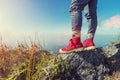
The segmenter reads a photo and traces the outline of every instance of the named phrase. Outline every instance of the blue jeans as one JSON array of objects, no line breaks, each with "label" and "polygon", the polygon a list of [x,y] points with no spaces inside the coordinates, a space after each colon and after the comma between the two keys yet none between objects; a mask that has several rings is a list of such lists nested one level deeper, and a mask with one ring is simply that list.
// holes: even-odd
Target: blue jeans
[{"label": "blue jeans", "polygon": [[81,30],[82,24],[82,12],[84,9],[86,20],[87,18],[88,24],[88,37],[89,35],[93,37],[94,37],[95,31],[96,33],[97,23],[97,10],[96,12],[97,6],[97,0],[72,0],[70,7],[70,11],[72,20],[72,28],[73,32],[75,30]]}]

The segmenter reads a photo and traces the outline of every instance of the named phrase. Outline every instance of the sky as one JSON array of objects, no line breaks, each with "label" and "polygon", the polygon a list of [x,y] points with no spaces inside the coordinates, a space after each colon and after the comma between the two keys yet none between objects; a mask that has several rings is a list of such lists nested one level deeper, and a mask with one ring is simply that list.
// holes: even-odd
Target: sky
[{"label": "sky", "polygon": [[[49,45],[49,43],[56,42],[60,44],[62,43],[66,43],[66,40],[70,38],[68,37],[71,37],[71,19],[69,11],[69,7],[71,2],[71,0],[0,0],[0,34],[5,42],[11,43],[11,44],[16,42],[13,41],[21,41],[25,39],[23,38],[28,38],[29,36],[32,38],[34,38],[36,33],[40,36],[38,36],[43,42],[46,41]],[[97,38],[98,37],[101,35],[105,35],[118,36],[120,33],[120,4],[119,6],[120,0],[98,0],[97,10],[98,20],[98,26],[96,34]],[[82,32],[83,36],[86,36],[88,28],[86,19],[84,17],[84,12],[83,15],[83,21]]]}]

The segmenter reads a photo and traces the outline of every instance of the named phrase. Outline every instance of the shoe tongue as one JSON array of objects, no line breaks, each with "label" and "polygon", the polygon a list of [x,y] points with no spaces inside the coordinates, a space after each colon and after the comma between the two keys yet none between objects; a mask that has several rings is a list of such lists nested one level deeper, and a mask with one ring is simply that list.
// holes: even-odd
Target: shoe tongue
[{"label": "shoe tongue", "polygon": [[88,39],[84,40],[84,43],[90,41],[89,37]]},{"label": "shoe tongue", "polygon": [[71,38],[69,41],[70,43],[73,42]]},{"label": "shoe tongue", "polygon": [[74,44],[73,40],[71,38],[69,42],[70,45]]},{"label": "shoe tongue", "polygon": [[88,38],[88,41],[92,41],[93,39],[92,38]]}]

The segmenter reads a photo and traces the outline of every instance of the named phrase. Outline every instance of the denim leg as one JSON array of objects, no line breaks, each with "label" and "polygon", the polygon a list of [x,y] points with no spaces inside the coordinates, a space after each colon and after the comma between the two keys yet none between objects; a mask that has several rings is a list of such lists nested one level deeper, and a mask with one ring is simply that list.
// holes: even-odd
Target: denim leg
[{"label": "denim leg", "polygon": [[72,25],[72,31],[79,30],[81,30],[82,22],[82,11],[84,7],[85,6],[81,5],[79,0],[72,0],[70,7],[70,10],[72,22],[71,21]]},{"label": "denim leg", "polygon": [[93,39],[96,31],[97,25],[97,11],[96,13],[97,5],[97,0],[91,0],[84,8],[85,15],[88,22],[88,37],[93,37]]},{"label": "denim leg", "polygon": [[81,30],[82,22],[82,13],[81,12],[73,11],[72,13],[71,11],[72,24],[72,31],[79,30]]}]

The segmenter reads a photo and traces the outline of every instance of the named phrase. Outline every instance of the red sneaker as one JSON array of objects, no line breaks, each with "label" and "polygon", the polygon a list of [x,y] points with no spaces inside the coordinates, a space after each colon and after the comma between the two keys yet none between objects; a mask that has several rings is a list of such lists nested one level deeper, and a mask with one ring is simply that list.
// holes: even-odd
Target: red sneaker
[{"label": "red sneaker", "polygon": [[60,49],[59,52],[60,53],[68,53],[72,52],[76,51],[74,52],[82,51],[83,50],[83,46],[81,42],[80,41],[80,37],[74,37],[76,38],[71,38],[69,42],[69,45],[64,48]]},{"label": "red sneaker", "polygon": [[89,38],[85,40],[83,44],[84,49],[86,50],[90,50],[95,49],[95,45],[92,38]]}]

